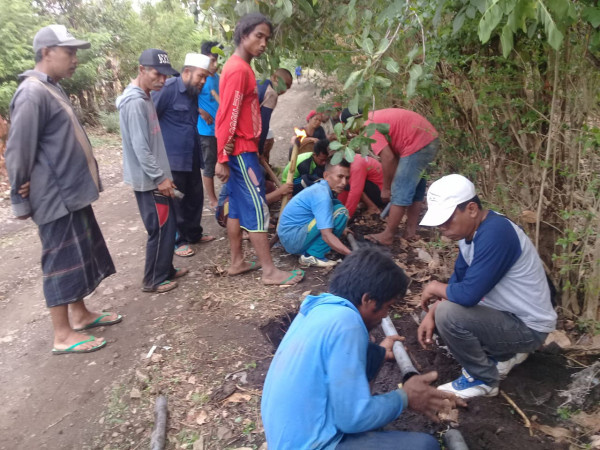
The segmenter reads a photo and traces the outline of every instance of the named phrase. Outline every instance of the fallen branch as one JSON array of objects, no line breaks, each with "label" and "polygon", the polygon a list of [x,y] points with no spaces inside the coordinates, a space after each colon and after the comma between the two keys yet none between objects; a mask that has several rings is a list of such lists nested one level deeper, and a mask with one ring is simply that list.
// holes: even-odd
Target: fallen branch
[{"label": "fallen branch", "polygon": [[500,390],[500,393],[508,402],[522,418],[523,418],[525,427],[529,429],[529,432],[530,436],[533,436],[533,433],[530,420],[528,418],[525,414],[516,404],[504,391]]},{"label": "fallen branch", "polygon": [[167,398],[164,396],[160,396],[156,398],[155,409],[155,426],[151,438],[150,446],[151,450],[162,450],[165,448],[166,436],[166,428],[168,411],[167,406]]}]

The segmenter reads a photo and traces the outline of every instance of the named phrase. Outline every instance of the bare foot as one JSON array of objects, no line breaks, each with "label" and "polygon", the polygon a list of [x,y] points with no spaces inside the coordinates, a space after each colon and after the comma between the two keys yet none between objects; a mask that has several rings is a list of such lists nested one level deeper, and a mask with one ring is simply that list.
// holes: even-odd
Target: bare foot
[{"label": "bare foot", "polygon": [[365,211],[365,215],[369,216],[372,215],[379,215],[381,214],[381,210],[379,208],[376,208],[372,209],[368,209]]},{"label": "bare foot", "polygon": [[93,337],[83,333],[73,331],[60,340],[55,337],[53,352],[66,350],[76,345],[72,350],[72,353],[82,352],[81,353],[92,351],[96,348],[100,348],[106,344],[105,339],[98,337]]},{"label": "bare foot", "polygon": [[[96,327],[113,325],[122,321],[122,316],[115,312],[106,312],[98,313],[86,310],[86,313],[79,315],[72,314],[71,322],[73,331],[77,332]],[[81,333],[75,333],[79,335]]]},{"label": "bare foot", "polygon": [[262,266],[255,261],[249,262],[243,261],[241,265],[231,266],[227,271],[228,276],[233,276],[243,274],[252,271],[257,270]]},{"label": "bare foot", "polygon": [[298,283],[303,280],[304,276],[304,270],[297,269],[291,272],[284,271],[276,269],[268,274],[263,274],[262,281],[264,285],[294,285]]},{"label": "bare foot", "polygon": [[403,240],[404,239],[410,242],[416,242],[422,239],[421,238],[418,234],[414,234],[410,236],[403,236]]},{"label": "bare foot", "polygon": [[364,236],[365,239],[377,244],[381,245],[390,246],[393,244],[393,236],[391,237],[387,234],[383,232],[381,233],[369,235]]}]

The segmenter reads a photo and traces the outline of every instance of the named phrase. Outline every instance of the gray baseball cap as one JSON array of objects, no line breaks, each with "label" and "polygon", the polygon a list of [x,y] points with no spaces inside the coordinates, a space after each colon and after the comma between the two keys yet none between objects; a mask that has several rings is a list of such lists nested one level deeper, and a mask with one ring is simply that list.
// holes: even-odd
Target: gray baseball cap
[{"label": "gray baseball cap", "polygon": [[53,24],[45,27],[38,31],[33,40],[34,53],[43,48],[57,46],[73,47],[81,49],[87,49],[91,47],[90,43],[86,41],[75,39],[73,35],[69,33],[64,25]]}]

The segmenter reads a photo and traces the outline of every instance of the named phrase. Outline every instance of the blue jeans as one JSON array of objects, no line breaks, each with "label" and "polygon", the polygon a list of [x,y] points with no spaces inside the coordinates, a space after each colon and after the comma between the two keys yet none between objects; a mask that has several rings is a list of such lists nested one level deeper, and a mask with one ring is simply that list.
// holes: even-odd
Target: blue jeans
[{"label": "blue jeans", "polygon": [[482,381],[489,386],[499,386],[499,376],[496,366],[496,361],[504,361],[509,359],[517,353],[529,353],[534,351],[544,343],[547,333],[538,332],[529,328],[514,314],[479,305],[472,307],[465,307],[449,301],[444,301],[437,305],[435,313],[436,329],[452,354],[462,367],[473,377]]},{"label": "blue jeans", "polygon": [[[322,259],[332,248],[322,239],[321,232],[316,226],[316,218],[308,225],[308,233],[304,245],[304,252],[309,255]],[[335,199],[333,201],[333,232],[337,237],[341,236],[346,226],[349,216],[348,210],[344,206],[342,203]]]},{"label": "blue jeans", "polygon": [[397,431],[371,431],[367,432],[354,434],[345,434],[336,447],[336,450],[391,450],[395,449],[414,450],[440,450],[439,442],[432,436],[426,433]]},{"label": "blue jeans", "polygon": [[401,206],[408,206],[417,201],[424,201],[426,183],[423,177],[425,171],[428,165],[434,160],[439,148],[439,139],[436,138],[429,144],[418,151],[406,157],[400,158],[398,166],[391,187],[391,201],[392,205]]}]

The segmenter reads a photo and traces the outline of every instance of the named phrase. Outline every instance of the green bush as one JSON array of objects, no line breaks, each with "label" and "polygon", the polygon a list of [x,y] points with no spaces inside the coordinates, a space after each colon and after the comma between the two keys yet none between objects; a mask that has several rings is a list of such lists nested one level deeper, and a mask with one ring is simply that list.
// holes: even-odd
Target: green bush
[{"label": "green bush", "polygon": [[108,133],[118,134],[120,133],[120,129],[119,116],[118,112],[99,112],[99,120],[101,124]]}]

